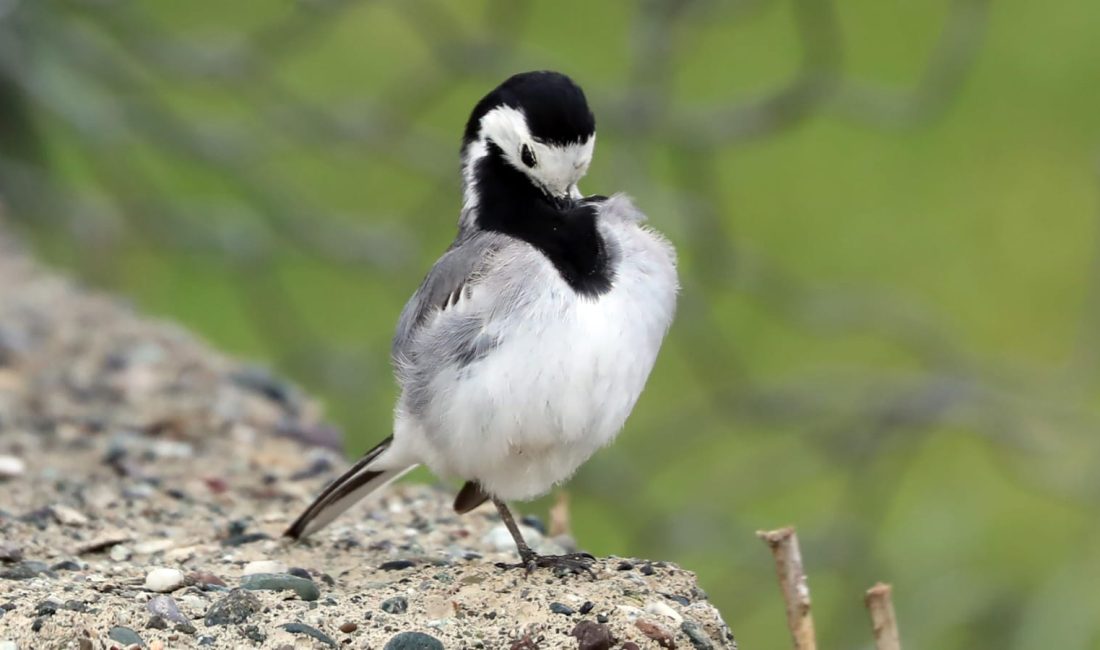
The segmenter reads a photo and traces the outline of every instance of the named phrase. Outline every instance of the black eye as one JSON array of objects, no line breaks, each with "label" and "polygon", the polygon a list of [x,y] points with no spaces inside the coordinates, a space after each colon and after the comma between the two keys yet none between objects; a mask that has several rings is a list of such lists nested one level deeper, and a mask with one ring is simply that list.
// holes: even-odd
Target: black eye
[{"label": "black eye", "polygon": [[521,161],[527,166],[531,168],[535,167],[536,163],[536,160],[533,152],[529,146],[525,144],[522,148],[521,153]]}]

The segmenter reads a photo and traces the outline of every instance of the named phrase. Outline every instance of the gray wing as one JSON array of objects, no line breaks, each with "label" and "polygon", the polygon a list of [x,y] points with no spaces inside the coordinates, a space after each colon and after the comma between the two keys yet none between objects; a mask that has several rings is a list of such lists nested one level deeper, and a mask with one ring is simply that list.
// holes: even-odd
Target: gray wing
[{"label": "gray wing", "polygon": [[[474,287],[485,280],[490,259],[509,242],[507,238],[495,233],[476,232],[459,238],[436,263],[425,278],[420,287],[406,305],[399,319],[392,347],[392,356],[400,378],[426,363],[433,365],[455,361],[468,363],[477,358],[494,344],[480,332],[484,314],[472,313],[460,313],[463,296],[469,296]],[[448,319],[444,331],[436,332],[440,327],[426,327],[435,321],[442,312],[454,312],[454,317]],[[425,329],[434,330],[426,335]]]}]

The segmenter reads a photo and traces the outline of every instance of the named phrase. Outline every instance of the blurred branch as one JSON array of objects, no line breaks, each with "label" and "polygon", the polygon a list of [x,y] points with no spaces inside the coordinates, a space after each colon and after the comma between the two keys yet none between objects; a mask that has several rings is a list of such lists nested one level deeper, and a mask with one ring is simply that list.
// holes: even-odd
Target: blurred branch
[{"label": "blurred branch", "polygon": [[760,531],[756,534],[768,545],[775,559],[777,575],[786,606],[788,625],[795,650],[816,650],[816,639],[810,607],[810,594],[796,534],[794,528],[788,527],[772,531]]},{"label": "blurred branch", "polygon": [[892,601],[890,584],[878,583],[866,591],[865,602],[871,618],[876,650],[901,650],[901,647],[894,608]]}]

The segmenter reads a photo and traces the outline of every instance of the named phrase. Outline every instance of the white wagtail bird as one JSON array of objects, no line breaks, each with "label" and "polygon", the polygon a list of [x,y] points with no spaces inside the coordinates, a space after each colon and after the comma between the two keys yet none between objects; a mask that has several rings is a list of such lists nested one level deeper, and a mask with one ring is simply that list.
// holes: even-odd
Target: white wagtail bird
[{"label": "white wagtail bird", "polygon": [[582,90],[567,76],[553,72],[532,72],[513,75],[477,103],[466,125],[461,154],[464,199],[456,239],[428,274],[400,316],[391,352],[400,391],[392,434],[368,452],[347,472],[329,485],[284,534],[297,539],[317,531],[357,501],[422,463],[441,476],[466,480],[453,505],[458,514],[468,512],[491,498],[517,546],[522,563],[504,566],[590,570],[591,555],[539,556],[527,545],[504,501],[535,499],[572,475],[594,452],[614,440],[640,395],[673,317],[678,286],[674,250],[664,237],[642,225],[645,217],[624,195],[584,197],[576,185],[589,168],[595,144],[595,121]]}]

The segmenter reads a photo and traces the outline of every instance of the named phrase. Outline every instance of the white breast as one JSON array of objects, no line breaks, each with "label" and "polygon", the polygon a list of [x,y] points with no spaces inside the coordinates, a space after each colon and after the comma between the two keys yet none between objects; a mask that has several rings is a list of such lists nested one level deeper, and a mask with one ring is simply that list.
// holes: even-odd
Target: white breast
[{"label": "white breast", "polygon": [[614,440],[642,391],[673,315],[677,285],[673,249],[664,239],[630,219],[602,219],[601,232],[619,248],[619,260],[612,289],[598,298],[581,297],[565,284],[548,260],[538,254],[532,255],[526,285],[534,294],[519,308],[494,324],[501,333],[501,345],[482,359],[466,367],[442,372],[433,383],[438,392],[429,412],[397,437],[417,438],[420,459],[440,475],[479,480],[488,491],[504,499],[531,499],[567,478],[598,449]]}]

